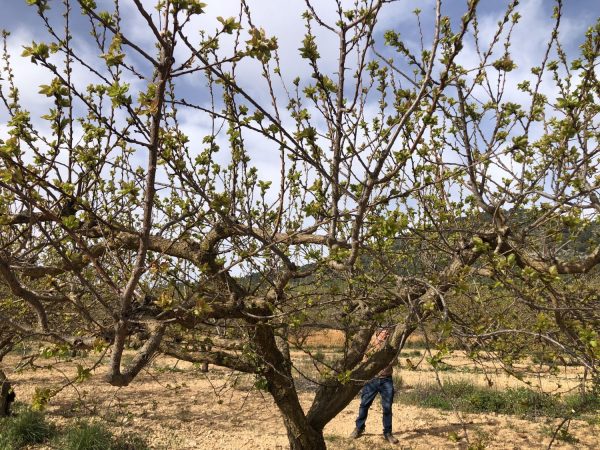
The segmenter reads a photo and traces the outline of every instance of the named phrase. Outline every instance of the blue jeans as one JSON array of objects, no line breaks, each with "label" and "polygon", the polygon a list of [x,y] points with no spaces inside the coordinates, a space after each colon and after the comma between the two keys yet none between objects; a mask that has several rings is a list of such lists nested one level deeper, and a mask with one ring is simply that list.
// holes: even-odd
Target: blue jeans
[{"label": "blue jeans", "polygon": [[384,378],[375,378],[368,382],[362,389],[361,400],[358,417],[356,421],[356,426],[360,431],[364,430],[369,408],[373,402],[378,392],[381,396],[381,403],[383,411],[383,433],[387,434],[392,432],[392,405],[394,394],[394,387],[392,377],[386,377]]}]

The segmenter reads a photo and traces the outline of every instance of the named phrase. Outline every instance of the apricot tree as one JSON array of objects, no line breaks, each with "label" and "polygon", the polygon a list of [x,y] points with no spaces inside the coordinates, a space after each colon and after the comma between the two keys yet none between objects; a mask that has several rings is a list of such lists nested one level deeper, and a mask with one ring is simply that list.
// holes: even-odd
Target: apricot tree
[{"label": "apricot tree", "polygon": [[[44,352],[94,348],[110,358],[107,382],[117,386],[129,385],[157,352],[254,374],[278,405],[293,449],[324,449],[323,427],[351,401],[362,385],[395,357],[411,333],[431,320],[439,320],[441,333],[479,342],[511,333],[545,340],[596,372],[597,297],[591,290],[578,298],[571,285],[572,278],[594,270],[600,259],[596,225],[598,209],[598,85],[596,67],[600,42],[598,23],[583,38],[581,57],[570,61],[559,42],[562,2],[557,2],[545,52],[526,79],[519,80],[520,102],[508,97],[516,65],[510,44],[521,19],[517,0],[508,2],[492,32],[480,29],[477,0],[467,1],[458,17],[450,18],[440,0],[426,13],[415,9],[413,40],[379,23],[398,6],[391,0],[332,1],[330,11],[307,0],[296,61],[303,62],[302,74],[290,74],[277,38],[256,23],[251,6],[242,0],[234,17],[209,16],[211,6],[195,0],[160,0],[151,8],[144,2],[63,1],[60,15],[55,1],[28,0],[44,25],[47,39],[27,45],[21,54],[49,78],[38,88],[49,109],[39,118],[26,109],[5,31],[1,97],[8,126],[0,146],[0,278],[9,292],[0,305],[0,324],[20,337],[50,344]],[[306,376],[291,356],[300,350],[314,356],[294,338],[296,329],[332,326],[345,331],[345,350],[332,362],[315,357],[317,391],[308,412],[301,407],[295,377]],[[375,325],[393,322],[395,331],[383,350],[363,358]],[[511,294],[505,303],[473,294],[482,285]],[[531,320],[506,322],[506,311],[529,311]],[[125,365],[122,355],[127,346],[137,348],[133,360]],[[91,37],[83,38],[82,17]],[[577,236],[587,233],[585,246]]]}]

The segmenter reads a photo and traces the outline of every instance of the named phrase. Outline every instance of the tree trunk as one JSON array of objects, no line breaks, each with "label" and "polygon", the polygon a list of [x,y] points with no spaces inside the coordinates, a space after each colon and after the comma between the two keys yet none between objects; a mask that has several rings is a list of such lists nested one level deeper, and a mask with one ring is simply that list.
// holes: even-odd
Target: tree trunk
[{"label": "tree trunk", "polygon": [[290,450],[326,450],[326,446],[323,435],[322,430],[316,430],[308,425],[298,436],[294,435],[294,430],[297,430],[297,426],[289,427],[287,422],[284,418],[284,422],[286,426],[290,446]]},{"label": "tree trunk", "polygon": [[280,330],[281,336],[275,336],[275,340],[277,347],[287,361],[291,361],[291,358],[289,345],[288,341],[289,335],[287,325]]},{"label": "tree trunk", "polygon": [[7,379],[3,371],[0,369],[0,417],[7,417],[10,413],[10,407],[15,398],[15,395],[11,388],[11,385]]},{"label": "tree trunk", "polygon": [[326,450],[322,428],[316,428],[310,424],[299,401],[291,373],[291,361],[285,358],[283,353],[278,348],[272,328],[265,325],[256,325],[254,340],[258,352],[265,362],[267,368],[263,373],[267,381],[267,387],[282,415],[287,432],[291,450]]}]

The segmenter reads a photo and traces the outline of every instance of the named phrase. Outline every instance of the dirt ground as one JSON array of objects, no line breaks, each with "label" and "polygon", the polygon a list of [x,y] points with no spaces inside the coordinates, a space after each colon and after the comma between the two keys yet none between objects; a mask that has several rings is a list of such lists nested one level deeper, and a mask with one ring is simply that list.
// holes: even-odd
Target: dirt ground
[{"label": "dirt ground", "polygon": [[[268,394],[252,388],[252,379],[247,376],[237,376],[226,370],[211,367],[209,374],[201,373],[188,364],[162,357],[153,362],[153,368],[140,374],[133,384],[125,388],[114,388],[102,382],[102,366],[87,381],[69,386],[51,400],[48,410],[50,420],[61,426],[82,417],[103,419],[116,434],[133,432],[141,434],[154,449],[200,449],[230,450],[247,449],[282,450],[288,448],[285,430],[277,409]],[[400,440],[399,449],[546,449],[558,419],[524,420],[516,417],[491,414],[460,414],[394,403],[393,431]],[[370,410],[366,434],[354,441],[347,437],[352,431],[359,401],[357,397],[324,430],[328,448],[335,450],[387,449],[391,447],[381,437],[381,408],[377,401]],[[76,365],[86,361],[74,361],[57,364],[57,369],[13,372],[18,357],[11,355],[2,364],[8,377],[13,381],[18,400],[30,402],[36,388],[54,388],[76,374]],[[579,441],[574,444],[558,441],[551,447],[557,449],[578,448],[600,448],[598,437],[600,426],[581,421],[572,421],[568,432]],[[428,370],[400,370],[402,389],[409,389],[420,383],[435,382],[434,373]],[[439,375],[446,378],[470,376],[474,382],[488,382],[484,375],[444,372]],[[554,385],[568,386],[575,375],[564,373],[560,380],[544,380],[545,386],[550,388]],[[301,394],[302,405],[309,406],[314,394],[308,391]],[[498,386],[510,386],[513,382],[498,375],[495,380]]]}]

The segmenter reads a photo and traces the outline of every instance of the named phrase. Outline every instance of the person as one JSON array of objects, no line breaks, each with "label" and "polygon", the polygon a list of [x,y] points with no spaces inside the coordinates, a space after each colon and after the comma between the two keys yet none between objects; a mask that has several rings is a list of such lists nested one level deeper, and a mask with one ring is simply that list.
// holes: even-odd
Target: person
[{"label": "person", "polygon": [[[383,438],[392,444],[396,444],[400,441],[392,434],[392,405],[394,394],[393,375],[393,366],[396,361],[395,357],[390,364],[380,372],[363,387],[361,395],[361,401],[358,416],[356,420],[356,426],[350,437],[355,439],[361,436],[365,430],[365,425],[369,409],[377,394],[379,393],[381,397],[381,403],[383,411]],[[391,333],[389,328],[382,328],[376,333],[374,341],[365,355],[366,357],[378,350],[382,348]]]}]

